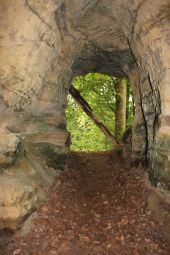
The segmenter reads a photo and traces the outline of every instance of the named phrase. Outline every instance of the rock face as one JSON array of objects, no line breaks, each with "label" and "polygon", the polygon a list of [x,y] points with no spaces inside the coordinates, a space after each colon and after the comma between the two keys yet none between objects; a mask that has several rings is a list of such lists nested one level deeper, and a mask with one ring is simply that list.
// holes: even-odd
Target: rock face
[{"label": "rock face", "polygon": [[39,205],[45,198],[44,190],[44,186],[51,184],[53,179],[56,174],[54,171],[45,165],[45,160],[43,163],[41,158],[35,149],[29,145],[25,147],[26,155],[22,155],[13,165],[7,168],[1,173],[0,184],[0,228],[9,228],[14,230],[19,227],[23,222]]},{"label": "rock face", "polygon": [[20,143],[20,139],[12,133],[10,132],[6,129],[0,129],[0,138],[1,136],[0,145],[0,166],[2,167],[6,167],[14,163],[14,162],[17,157],[18,151],[19,153]]},{"label": "rock face", "polygon": [[0,181],[0,200],[1,206],[0,213],[0,217],[4,223],[4,224],[8,222],[9,225],[9,218],[10,220],[10,224],[8,227],[12,228],[11,227],[12,224],[18,224],[22,219],[25,216],[33,209],[35,208],[35,203],[37,199],[36,192],[33,186],[30,182],[29,179],[25,180],[24,178],[19,178],[15,176],[6,175],[2,175]]},{"label": "rock face", "polygon": [[[34,151],[38,156],[40,166],[43,160],[44,168],[47,166],[56,169],[63,169],[65,164],[68,145],[68,134],[66,130],[65,111],[69,86],[73,77],[90,72],[101,72],[117,76],[122,78],[127,76],[132,83],[136,108],[135,121],[132,130],[132,150],[131,159],[134,165],[147,165],[150,179],[154,184],[163,183],[170,189],[170,89],[169,85],[170,77],[170,5],[169,0],[158,1],[146,0],[127,1],[122,0],[39,0],[1,0],[0,33],[0,106],[0,124],[6,132],[0,142],[0,157],[1,171],[6,171],[5,166],[12,181],[11,171],[17,166],[20,172],[25,171],[26,177],[28,169],[20,167],[20,156],[28,163],[31,159],[32,170],[37,171],[36,160],[32,160]],[[18,190],[18,201],[30,200],[30,207],[25,206],[23,201],[24,213],[19,216],[27,214],[33,206],[36,192],[27,183],[23,181],[23,190],[19,190],[21,179],[17,176]],[[3,188],[4,199],[1,194],[1,201],[4,201],[9,178]],[[2,218],[8,209],[7,202],[0,212]],[[34,200],[30,199],[29,192],[33,194]],[[22,140],[22,147],[18,146]],[[39,175],[44,174],[43,170]],[[10,200],[11,205],[14,201]]]}]

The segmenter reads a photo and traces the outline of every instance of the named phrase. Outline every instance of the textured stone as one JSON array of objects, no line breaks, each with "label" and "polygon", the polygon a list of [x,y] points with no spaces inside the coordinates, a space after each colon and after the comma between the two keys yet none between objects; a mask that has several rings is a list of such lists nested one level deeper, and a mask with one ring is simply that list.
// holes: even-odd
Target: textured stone
[{"label": "textured stone", "polygon": [[6,129],[5,128],[1,128],[0,131],[0,138],[1,136],[0,143],[0,166],[2,167],[6,167],[10,165],[15,161],[20,150],[21,144],[20,140],[15,134],[11,133]]},{"label": "textured stone", "polygon": [[18,178],[14,176],[7,175],[3,175],[0,179],[0,217],[2,221],[7,222],[10,218],[10,223],[14,223],[17,219],[17,224],[18,222],[19,224],[23,217],[27,215],[35,206],[35,204],[37,200],[36,191],[34,187],[28,179],[21,178],[23,177]]},{"label": "textured stone", "polygon": [[23,157],[16,162],[12,167],[8,168],[1,174],[0,183],[0,217],[1,221],[0,224],[0,228],[8,227],[14,229],[18,228],[23,222],[37,207],[45,198],[45,194],[43,189],[44,185],[47,186],[51,184],[53,179],[56,174],[52,169],[47,169],[44,164],[41,160],[36,153],[33,148],[31,148],[32,154],[30,153],[27,158]]}]

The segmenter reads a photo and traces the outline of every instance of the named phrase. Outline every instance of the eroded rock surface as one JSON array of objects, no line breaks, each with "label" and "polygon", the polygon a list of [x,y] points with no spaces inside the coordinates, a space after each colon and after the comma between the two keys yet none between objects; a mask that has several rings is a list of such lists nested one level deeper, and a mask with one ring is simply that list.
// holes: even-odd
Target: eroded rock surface
[{"label": "eroded rock surface", "polygon": [[8,129],[1,128],[0,131],[0,138],[1,136],[0,143],[0,166],[2,167],[6,167],[10,165],[14,162],[17,157],[18,152],[19,153],[21,145],[21,142],[19,138],[15,135],[7,130]]},{"label": "eroded rock surface", "polygon": [[[0,111],[0,124],[9,130],[4,142],[0,142],[1,147],[0,151],[11,151],[2,161],[8,163],[14,163],[14,167],[20,156],[17,147],[18,139],[22,139],[22,158],[32,158],[33,154],[26,150],[27,145],[32,145],[40,159],[40,166],[43,159],[45,165],[57,169],[64,169],[69,139],[67,131],[64,111],[66,106],[68,90],[73,76],[96,71],[122,77],[128,76],[133,88],[136,110],[135,122],[132,128],[132,148],[131,159],[134,165],[147,165],[151,181],[156,185],[161,182],[168,188],[170,181],[170,121],[170,100],[169,96],[170,64],[170,5],[169,0],[158,1],[146,0],[127,1],[123,0],[54,0],[25,0],[1,0],[0,6],[1,10],[0,25],[0,53],[1,57],[0,66],[0,99],[3,106]],[[36,170],[36,161],[32,162],[32,168]],[[10,150],[4,148],[10,144]],[[10,136],[10,143],[7,143]],[[8,172],[12,171],[9,167]]]},{"label": "eroded rock surface", "polygon": [[27,157],[23,155],[16,161],[14,165],[10,167],[5,169],[1,174],[0,183],[0,228],[7,228],[15,230],[16,228],[20,227],[23,222],[40,204],[45,198],[44,188],[52,183],[52,181],[56,173],[53,168],[46,167],[45,161],[42,162],[42,160],[33,148],[26,148]]},{"label": "eroded rock surface", "polygon": [[[0,201],[1,205],[0,210],[0,217],[6,225],[10,218],[11,220],[10,224],[11,223],[15,224],[20,222],[24,216],[26,216],[35,206],[37,199],[36,191],[30,180],[22,177],[18,178],[18,176],[4,175],[2,175],[0,181]],[[11,224],[7,227],[11,228]],[[17,220],[19,222],[14,222]]]}]

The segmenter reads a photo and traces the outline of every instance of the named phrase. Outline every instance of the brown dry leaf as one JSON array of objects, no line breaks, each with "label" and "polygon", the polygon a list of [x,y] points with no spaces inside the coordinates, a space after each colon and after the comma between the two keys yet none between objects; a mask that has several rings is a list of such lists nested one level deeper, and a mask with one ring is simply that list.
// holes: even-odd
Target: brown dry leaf
[{"label": "brown dry leaf", "polygon": [[12,253],[15,255],[21,254],[22,250],[21,249],[17,249]]},{"label": "brown dry leaf", "polygon": [[105,205],[109,205],[109,202],[107,200],[102,203]]},{"label": "brown dry leaf", "polygon": [[41,209],[42,213],[47,213],[49,210],[50,209],[46,206],[43,206]]},{"label": "brown dry leaf", "polygon": [[67,242],[63,242],[59,248],[58,250],[62,252],[63,255],[65,251],[66,253],[69,249],[68,244]]},{"label": "brown dry leaf", "polygon": [[48,253],[51,255],[56,255],[56,251],[54,250],[52,250]]},{"label": "brown dry leaf", "polygon": [[80,236],[80,241],[89,242],[90,242],[90,238],[86,236]]},{"label": "brown dry leaf", "polygon": [[145,238],[145,241],[148,243],[152,243],[152,242],[149,238]]},{"label": "brown dry leaf", "polygon": [[108,222],[107,224],[107,228],[105,228],[109,230],[113,227],[111,222]]},{"label": "brown dry leaf", "polygon": [[121,242],[124,242],[124,236],[122,234],[120,237]]},{"label": "brown dry leaf", "polygon": [[102,216],[100,214],[96,214],[95,212],[94,216],[98,219]]},{"label": "brown dry leaf", "polygon": [[96,241],[92,241],[92,243],[96,244],[100,244],[102,242]]},{"label": "brown dry leaf", "polygon": [[107,250],[108,249],[111,249],[112,245],[110,244],[106,245]]},{"label": "brown dry leaf", "polygon": [[127,217],[123,218],[119,223],[119,225],[124,226],[128,225],[129,221],[128,221]]},{"label": "brown dry leaf", "polygon": [[136,249],[134,252],[133,250],[133,255],[140,255],[138,251]]}]

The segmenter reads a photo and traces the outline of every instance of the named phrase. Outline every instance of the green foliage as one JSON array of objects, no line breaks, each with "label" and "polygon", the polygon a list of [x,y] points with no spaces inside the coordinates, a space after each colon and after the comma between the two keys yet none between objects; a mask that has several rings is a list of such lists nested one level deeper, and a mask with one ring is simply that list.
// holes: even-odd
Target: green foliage
[{"label": "green foliage", "polygon": [[[116,97],[115,86],[119,83],[119,79],[110,76],[97,73],[89,73],[89,74],[75,78],[73,82],[74,87],[77,88],[83,97],[88,103],[92,109],[94,113],[103,124],[114,134],[115,126],[115,117]],[[71,146],[71,150],[78,151],[101,151],[113,149],[113,145],[105,136],[98,127],[94,124],[70,95],[68,95],[68,102],[66,110],[67,126],[68,131],[71,133],[71,138],[72,142]]]}]

